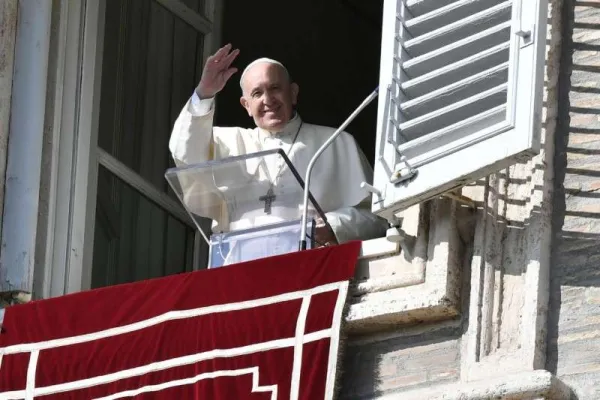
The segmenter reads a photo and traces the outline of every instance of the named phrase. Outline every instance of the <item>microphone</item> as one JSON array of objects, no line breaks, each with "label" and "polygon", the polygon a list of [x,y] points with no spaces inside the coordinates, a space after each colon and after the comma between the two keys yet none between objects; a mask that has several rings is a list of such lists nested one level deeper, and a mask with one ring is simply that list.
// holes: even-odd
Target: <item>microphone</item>
[{"label": "microphone", "polygon": [[318,150],[309,162],[305,176],[304,184],[303,203],[303,210],[301,224],[301,230],[299,244],[299,251],[306,250],[307,243],[306,240],[306,231],[308,208],[309,190],[311,174],[317,160],[322,154],[346,128],[378,95],[379,87],[377,87],[357,108]]}]

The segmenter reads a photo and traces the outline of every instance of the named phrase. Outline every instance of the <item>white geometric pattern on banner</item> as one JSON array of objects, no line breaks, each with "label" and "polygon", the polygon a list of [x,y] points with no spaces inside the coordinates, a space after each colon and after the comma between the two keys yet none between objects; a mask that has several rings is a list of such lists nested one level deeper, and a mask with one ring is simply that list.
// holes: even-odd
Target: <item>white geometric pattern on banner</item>
[{"label": "white geometric pattern on banner", "polygon": [[[301,375],[301,363],[304,344],[330,338],[330,351],[336,349],[339,342],[341,315],[346,298],[348,287],[347,280],[324,285],[305,290],[252,300],[198,308],[181,311],[173,311],[138,322],[93,333],[35,343],[15,345],[0,349],[0,369],[3,355],[23,353],[31,353],[27,374],[27,381],[25,390],[0,393],[0,400],[19,399],[33,400],[35,397],[91,387],[167,369],[191,364],[210,359],[232,357],[291,347],[294,347],[294,364],[292,370],[290,400],[298,400]],[[206,315],[249,309],[299,299],[303,299],[296,325],[295,337],[280,339],[229,349],[217,349],[170,359],[91,378],[43,387],[35,387],[35,375],[40,351],[98,340],[144,329],[167,321],[186,319]],[[331,328],[305,334],[306,319],[310,305],[310,299],[313,295],[338,291]],[[329,354],[326,384],[326,398],[331,398],[334,390],[337,355]],[[196,377],[175,381],[182,385],[189,385],[191,380],[198,378],[196,381],[218,376],[202,374]],[[207,374],[227,374],[233,374],[235,371],[215,371]],[[259,376],[253,375],[253,380]]]}]

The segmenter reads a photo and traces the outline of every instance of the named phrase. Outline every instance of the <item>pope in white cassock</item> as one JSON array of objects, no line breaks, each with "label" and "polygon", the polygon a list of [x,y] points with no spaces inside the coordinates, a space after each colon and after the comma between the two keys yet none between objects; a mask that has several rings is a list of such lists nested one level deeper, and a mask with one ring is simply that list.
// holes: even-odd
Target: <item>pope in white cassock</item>
[{"label": "pope in white cassock", "polygon": [[[323,143],[334,133],[335,129],[305,122],[294,110],[300,86],[292,82],[286,68],[277,61],[264,58],[252,62],[242,73],[240,83],[242,91],[241,103],[257,126],[253,129],[234,127],[213,127],[214,98],[237,71],[232,65],[239,52],[228,44],[219,50],[207,60],[199,83],[193,95],[183,108],[173,127],[169,148],[178,167],[271,149],[282,149],[303,178],[309,161]],[[386,222],[370,212],[370,194],[359,187],[361,182],[372,182],[372,168],[350,134],[343,132],[318,160],[313,171],[310,191],[326,214],[328,224],[318,224],[314,239],[321,245],[329,245],[357,239],[364,240],[383,236],[387,227]],[[209,216],[214,220],[213,231],[226,231],[236,224],[245,227],[261,224],[247,212],[244,217],[220,210]],[[266,174],[277,189],[278,181],[285,182],[286,167],[277,156],[263,159],[268,163],[270,159],[274,165],[266,165]],[[274,197],[272,207],[277,209],[278,197]],[[297,235],[292,241],[294,247],[298,244]],[[264,215],[262,206],[257,208]],[[277,215],[269,215],[276,220]]]}]

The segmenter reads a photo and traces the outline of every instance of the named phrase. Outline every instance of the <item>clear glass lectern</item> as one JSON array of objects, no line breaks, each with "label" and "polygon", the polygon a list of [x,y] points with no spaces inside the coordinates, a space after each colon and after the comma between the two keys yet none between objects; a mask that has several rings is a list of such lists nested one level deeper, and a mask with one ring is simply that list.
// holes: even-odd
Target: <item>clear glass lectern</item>
[{"label": "clear glass lectern", "polygon": [[[209,269],[239,262],[298,251],[301,229],[304,182],[284,152],[279,149],[271,150],[206,162],[167,170],[165,177],[209,245]],[[309,202],[307,234],[307,247],[312,248],[314,244],[315,217],[320,216],[325,220],[325,215],[313,197],[309,195]],[[211,232],[204,232],[201,218],[208,218],[213,221]]]}]

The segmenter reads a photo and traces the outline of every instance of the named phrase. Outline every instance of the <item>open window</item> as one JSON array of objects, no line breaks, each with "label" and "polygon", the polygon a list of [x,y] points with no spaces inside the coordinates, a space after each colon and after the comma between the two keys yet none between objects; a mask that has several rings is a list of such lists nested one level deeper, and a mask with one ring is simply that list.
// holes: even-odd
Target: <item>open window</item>
[{"label": "open window", "polygon": [[[224,0],[223,7],[222,44],[230,43],[241,51],[234,64],[241,70],[254,60],[261,57],[269,57],[282,62],[287,68],[300,89],[297,109],[302,119],[309,123],[335,127],[339,127],[354,110],[378,85],[382,20],[383,0],[343,0],[283,2],[279,0],[263,0],[259,2]],[[240,100],[239,71],[216,97],[216,124],[220,126],[239,126],[254,128],[254,122],[240,105]],[[373,102],[347,128],[372,164],[374,160],[377,104]]]},{"label": "open window", "polygon": [[540,142],[547,0],[384,0],[381,52],[380,79],[374,185],[382,194],[373,196],[373,211],[389,220],[399,211],[539,153]]}]

